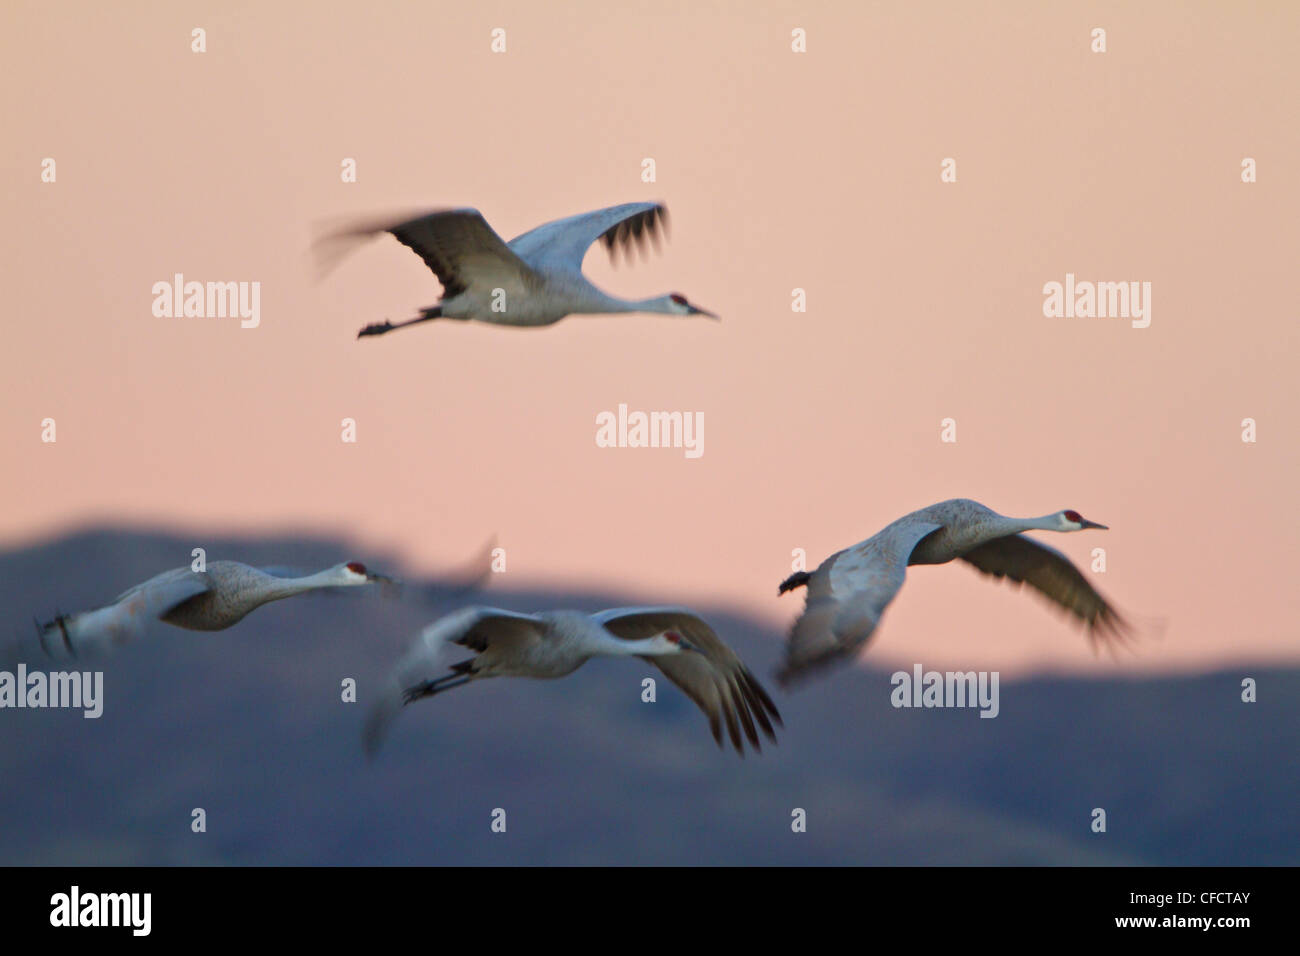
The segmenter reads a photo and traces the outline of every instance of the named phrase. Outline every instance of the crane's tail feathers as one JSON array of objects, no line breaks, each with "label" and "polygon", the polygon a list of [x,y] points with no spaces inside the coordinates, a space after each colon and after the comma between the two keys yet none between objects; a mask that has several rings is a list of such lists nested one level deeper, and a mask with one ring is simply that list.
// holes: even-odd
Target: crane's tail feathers
[{"label": "crane's tail feathers", "polygon": [[[846,646],[838,642],[830,643],[834,639],[819,641],[817,646],[811,646],[803,640],[792,638],[787,645],[785,659],[773,675],[779,686],[787,690],[816,674],[831,668],[856,654],[862,644]],[[802,621],[796,623],[796,635]]]},{"label": "crane's tail feathers", "polygon": [[831,601],[816,601],[809,605],[792,626],[786,646],[785,660],[774,676],[780,686],[787,689],[815,672],[822,671],[856,657],[870,640],[879,624],[881,613],[869,606],[852,605],[843,608]]},{"label": "crane's tail feathers", "polygon": [[781,688],[787,690],[804,683],[807,679],[841,661],[845,656],[841,651],[827,653],[814,658],[805,658],[798,661],[788,657],[772,676]]},{"label": "crane's tail feathers", "polygon": [[782,595],[787,592],[806,585],[812,576],[807,571],[800,571],[791,575],[780,584],[778,590],[778,596]]}]

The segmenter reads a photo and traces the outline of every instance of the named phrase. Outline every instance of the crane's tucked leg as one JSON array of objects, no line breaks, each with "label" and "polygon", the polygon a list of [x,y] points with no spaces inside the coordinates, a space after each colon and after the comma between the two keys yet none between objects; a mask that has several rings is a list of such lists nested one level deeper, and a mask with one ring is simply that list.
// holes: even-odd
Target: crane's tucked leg
[{"label": "crane's tucked leg", "polygon": [[416,700],[435,695],[449,689],[460,686],[472,680],[471,676],[463,676],[459,674],[453,674],[436,679],[425,681],[407,689],[404,693],[404,703],[408,704]]},{"label": "crane's tucked leg", "polygon": [[809,573],[805,571],[801,571],[793,574],[786,579],[779,585],[778,596],[807,584],[811,577]]},{"label": "crane's tucked leg", "polygon": [[387,320],[381,323],[372,323],[359,331],[358,338],[367,336],[384,334],[389,331],[442,317],[441,306],[433,306],[422,310],[418,317],[398,323],[392,323]]}]

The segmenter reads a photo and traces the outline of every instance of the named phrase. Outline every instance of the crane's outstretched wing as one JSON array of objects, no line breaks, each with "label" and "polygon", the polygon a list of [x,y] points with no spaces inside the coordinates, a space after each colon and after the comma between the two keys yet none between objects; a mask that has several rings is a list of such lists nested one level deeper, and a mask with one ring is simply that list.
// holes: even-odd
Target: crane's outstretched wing
[{"label": "crane's outstretched wing", "polygon": [[390,233],[419,256],[443,286],[442,299],[454,297],[475,284],[484,289],[504,288],[508,294],[521,293],[540,282],[540,277],[501,239],[476,209],[465,208],[435,211],[398,222],[390,221],[354,225],[322,237],[315,245],[319,266],[325,272],[361,241],[385,232]]},{"label": "crane's outstretched wing", "polygon": [[190,567],[181,567],[162,572],[140,583],[133,585],[115,597],[112,603],[116,605],[146,591],[157,593],[176,581],[192,581],[196,579],[205,582],[205,591],[210,587],[205,573],[193,571]]},{"label": "crane's outstretched wing", "polygon": [[209,590],[210,586],[206,575],[185,569],[177,569],[159,575],[127,590],[113,604],[94,610],[73,615],[60,615],[41,627],[40,643],[43,650],[52,657],[66,659],[105,652],[120,644],[140,637],[149,625],[185,601]]},{"label": "crane's outstretched wing", "polygon": [[667,209],[662,203],[640,202],[620,205],[564,218],[544,224],[512,240],[508,246],[522,258],[542,270],[580,271],[587,249],[598,240],[602,240],[614,261],[619,248],[629,260],[635,246],[645,253],[647,238],[659,247],[659,230],[667,231]]},{"label": "crane's outstretched wing", "polygon": [[1027,584],[1084,623],[1090,643],[1095,647],[1098,639],[1113,648],[1112,642],[1127,643],[1130,637],[1130,626],[1093,587],[1080,570],[1061,551],[1018,534],[991,540],[963,554],[961,558],[982,572],[998,578],[1005,578],[1017,584]]},{"label": "crane's outstretched wing", "polygon": [[807,583],[806,607],[792,627],[787,641],[785,661],[776,676],[781,685],[788,685],[816,670],[852,657],[865,645],[876,629],[885,610],[903,584],[908,560],[917,542],[943,526],[918,518],[901,519],[871,538],[831,556],[807,578],[793,577],[782,586],[783,591]]},{"label": "crane's outstretched wing", "polygon": [[497,546],[495,535],[484,544],[477,555],[459,567],[435,578],[427,578],[420,580],[404,580],[400,586],[401,595],[406,599],[435,605],[468,599],[470,595],[484,588],[492,574],[493,557]]},{"label": "crane's outstretched wing", "polygon": [[771,721],[781,724],[780,715],[769,696],[740,660],[703,619],[686,608],[665,606],[655,607],[615,608],[592,616],[610,632],[623,640],[639,640],[674,631],[699,651],[667,656],[643,657],[657,667],[692,699],[707,716],[714,739],[722,747],[721,724],[724,719],[732,743],[738,753],[744,754],[740,733],[741,728],[755,750],[761,751],[755,721],[771,742],[776,740]]},{"label": "crane's outstretched wing", "polygon": [[[408,700],[408,694],[413,687],[429,679],[440,668],[444,652],[449,645],[463,646],[478,654],[493,646],[507,648],[542,640],[542,624],[535,616],[489,607],[476,606],[461,609],[439,619],[423,629],[408,652],[395,666],[368,714],[363,731],[363,746],[368,756],[373,756],[381,745],[391,724]],[[473,658],[451,664],[445,679],[469,674]]]}]

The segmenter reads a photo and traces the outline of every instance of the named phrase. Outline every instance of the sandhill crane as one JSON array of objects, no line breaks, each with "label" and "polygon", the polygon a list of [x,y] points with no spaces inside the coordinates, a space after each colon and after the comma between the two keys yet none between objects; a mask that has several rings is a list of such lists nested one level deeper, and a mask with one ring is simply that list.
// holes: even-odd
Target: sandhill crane
[{"label": "sandhill crane", "polygon": [[[363,740],[367,754],[375,754],[387,729],[404,704],[484,678],[506,676],[548,679],[567,676],[595,656],[638,657],[652,663],[689,696],[707,716],[714,739],[722,746],[722,724],[724,720],[733,747],[743,755],[742,732],[756,750],[760,749],[756,724],[771,741],[776,740],[771,721],[781,724],[780,716],[769,696],[740,660],[703,619],[688,609],[668,606],[616,608],[589,615],[576,611],[557,611],[529,615],[477,605],[449,614],[426,627],[398,668],[367,719]],[[427,677],[449,644],[475,651],[476,656],[450,665],[450,672],[440,677]]]},{"label": "sandhill crane", "polygon": [[375,323],[360,330],[358,337],[376,335],[437,318],[472,320],[512,326],[542,326],[552,324],[570,314],[657,313],[680,316],[701,315],[718,318],[676,293],[638,300],[614,298],[590,283],[581,271],[586,249],[601,239],[613,257],[620,247],[629,258],[635,243],[644,251],[647,237],[658,246],[658,229],[666,226],[666,209],[661,203],[641,202],[619,205],[548,222],[506,243],[475,209],[467,208],[435,211],[400,222],[372,223],[348,228],[321,238],[316,247],[322,264],[328,267],[359,241],[386,232],[414,251],[436,275],[443,288],[442,300],[408,321]]},{"label": "sandhill crane", "polygon": [[790,631],[784,664],[776,676],[784,686],[811,670],[852,656],[871,638],[885,609],[903,583],[908,565],[945,563],[960,558],[986,574],[1030,586],[1085,623],[1090,643],[1098,639],[1127,641],[1128,626],[1063,553],[1020,534],[1032,530],[1067,532],[1107,528],[1067,509],[1037,518],[1007,518],[970,499],[951,499],[901,517],[870,538],[828,557],[814,572],[796,572],[779,585],[779,594],[807,585],[806,607]]},{"label": "sandhill crane", "polygon": [[393,579],[371,572],[360,562],[343,563],[309,576],[291,576],[283,569],[258,569],[239,562],[221,560],[208,562],[202,572],[186,567],[165,571],[127,590],[108,606],[72,615],[58,615],[51,621],[38,627],[42,649],[49,655],[75,657],[83,653],[105,650],[140,636],[152,621],[158,619],[182,628],[207,631],[222,630],[239,622],[249,613],[263,604],[314,590],[364,585],[375,581],[395,586]]}]

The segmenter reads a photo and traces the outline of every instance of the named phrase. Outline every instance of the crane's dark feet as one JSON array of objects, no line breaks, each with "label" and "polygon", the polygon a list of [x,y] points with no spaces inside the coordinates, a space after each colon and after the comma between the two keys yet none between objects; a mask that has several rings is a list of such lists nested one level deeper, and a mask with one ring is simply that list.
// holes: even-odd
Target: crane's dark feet
[{"label": "crane's dark feet", "polygon": [[408,704],[425,696],[431,695],[436,681],[429,680],[416,685],[405,690],[403,696],[403,703]]},{"label": "crane's dark feet", "polygon": [[805,571],[800,571],[793,574],[786,579],[779,585],[778,596],[802,586],[806,586],[812,575]]},{"label": "crane's dark feet", "polygon": [[385,321],[381,323],[373,323],[360,330],[357,337],[362,337],[382,334],[394,328],[391,322]]}]

